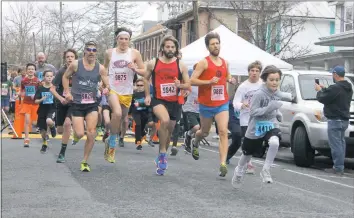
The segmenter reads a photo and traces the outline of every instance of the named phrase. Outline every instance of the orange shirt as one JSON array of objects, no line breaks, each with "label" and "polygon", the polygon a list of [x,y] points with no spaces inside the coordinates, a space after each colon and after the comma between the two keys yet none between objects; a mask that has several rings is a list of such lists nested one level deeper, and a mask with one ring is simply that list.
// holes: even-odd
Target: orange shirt
[{"label": "orange shirt", "polygon": [[228,102],[227,83],[227,66],[225,60],[221,58],[222,62],[222,66],[216,66],[209,56],[206,59],[208,63],[208,67],[199,77],[200,80],[210,80],[214,77],[218,77],[219,79],[218,83],[199,86],[198,95],[198,100],[200,104],[211,107],[217,107],[222,105]]}]

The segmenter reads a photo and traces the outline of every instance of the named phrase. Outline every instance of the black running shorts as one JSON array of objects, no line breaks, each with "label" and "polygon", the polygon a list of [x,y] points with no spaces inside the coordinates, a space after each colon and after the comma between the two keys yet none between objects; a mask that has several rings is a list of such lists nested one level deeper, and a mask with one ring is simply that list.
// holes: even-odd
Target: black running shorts
[{"label": "black running shorts", "polygon": [[273,136],[277,136],[281,141],[281,133],[280,129],[276,128],[267,132],[265,136],[261,138],[255,139],[250,139],[246,137],[244,139],[242,146],[242,150],[244,155],[251,155],[255,154],[260,151],[261,151],[263,145],[263,141],[264,142],[268,143],[268,140]]},{"label": "black running shorts", "polygon": [[151,99],[151,104],[152,108],[153,108],[158,105],[164,105],[169,114],[170,120],[176,120],[178,114],[178,110],[180,106],[179,104],[178,106],[178,102],[171,102],[154,98]]},{"label": "black running shorts", "polygon": [[95,111],[98,112],[98,105],[97,103],[94,103],[90,104],[72,104],[71,113],[73,117],[85,117],[90,113]]},{"label": "black running shorts", "polygon": [[42,114],[38,114],[37,125],[37,126],[39,129],[40,130],[45,130],[46,132],[47,128],[47,125],[46,120],[49,118],[53,120],[54,122],[55,120],[56,115],[56,111],[57,110],[53,109],[51,110],[46,113]]}]

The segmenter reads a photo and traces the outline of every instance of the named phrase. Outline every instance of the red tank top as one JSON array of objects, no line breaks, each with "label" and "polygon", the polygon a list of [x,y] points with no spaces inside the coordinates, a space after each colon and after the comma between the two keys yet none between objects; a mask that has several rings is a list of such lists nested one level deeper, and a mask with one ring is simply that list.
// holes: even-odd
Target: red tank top
[{"label": "red tank top", "polygon": [[172,102],[177,102],[178,100],[178,90],[174,82],[176,77],[179,80],[183,79],[182,78],[181,73],[179,67],[179,61],[177,58],[174,62],[166,64],[157,59],[156,62],[154,69],[152,72],[152,79],[154,92],[153,97],[154,97],[158,99],[167,101]]},{"label": "red tank top", "polygon": [[206,59],[208,63],[208,67],[199,77],[200,80],[210,80],[215,76],[219,78],[219,82],[215,84],[205,85],[199,86],[198,95],[198,100],[200,104],[211,107],[217,107],[222,105],[228,102],[227,83],[227,69],[226,62],[221,58],[222,62],[222,66],[216,66],[210,58],[209,55]]}]

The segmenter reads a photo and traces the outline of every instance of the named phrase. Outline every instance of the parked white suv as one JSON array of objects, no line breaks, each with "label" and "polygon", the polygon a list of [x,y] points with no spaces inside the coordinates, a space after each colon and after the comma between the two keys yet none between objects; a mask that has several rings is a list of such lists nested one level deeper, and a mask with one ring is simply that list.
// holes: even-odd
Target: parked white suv
[{"label": "parked white suv", "polygon": [[[330,149],[328,143],[327,124],[327,120],[323,113],[323,104],[318,102],[316,99],[316,92],[314,88],[315,80],[317,77],[321,84],[327,87],[333,83],[332,75],[328,72],[320,71],[301,71],[295,70],[283,72],[282,79],[280,85],[280,90],[284,92],[288,92],[295,96],[294,102],[287,102],[283,101],[283,105],[280,110],[283,115],[283,120],[280,124],[280,128],[282,133],[282,142],[290,145],[294,158],[295,163],[297,166],[308,167],[313,164],[315,155],[322,155],[330,157],[331,155]],[[346,155],[348,157],[354,157],[354,99],[353,97],[350,110],[351,114],[349,126],[345,134],[347,144]],[[353,85],[354,77],[348,76],[345,78]]]}]

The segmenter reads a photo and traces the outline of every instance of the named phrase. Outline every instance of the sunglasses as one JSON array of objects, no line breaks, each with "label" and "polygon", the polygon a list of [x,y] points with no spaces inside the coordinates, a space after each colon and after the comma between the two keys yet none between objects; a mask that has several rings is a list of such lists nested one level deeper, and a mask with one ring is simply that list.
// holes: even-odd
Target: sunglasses
[{"label": "sunglasses", "polygon": [[137,85],[137,87],[143,87],[145,85]]},{"label": "sunglasses", "polygon": [[86,51],[91,52],[97,52],[97,49],[95,48],[86,48]]}]

